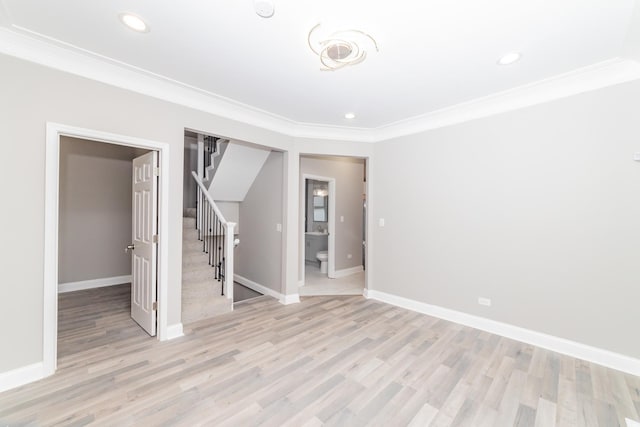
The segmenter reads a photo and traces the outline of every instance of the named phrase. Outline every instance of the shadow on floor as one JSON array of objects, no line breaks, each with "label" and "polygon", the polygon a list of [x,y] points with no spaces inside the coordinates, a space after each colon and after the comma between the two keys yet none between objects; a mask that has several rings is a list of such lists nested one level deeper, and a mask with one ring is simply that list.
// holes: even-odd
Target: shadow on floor
[{"label": "shadow on floor", "polygon": [[262,296],[262,294],[249,288],[242,285],[234,281],[234,293],[233,295],[234,299],[234,303],[235,303]]}]

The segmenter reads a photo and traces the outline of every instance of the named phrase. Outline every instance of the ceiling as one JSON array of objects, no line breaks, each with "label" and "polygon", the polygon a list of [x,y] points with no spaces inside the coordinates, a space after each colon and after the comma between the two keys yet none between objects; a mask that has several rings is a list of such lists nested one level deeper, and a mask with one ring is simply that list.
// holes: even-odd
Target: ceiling
[{"label": "ceiling", "polygon": [[[270,18],[261,18],[254,12],[253,0],[139,0],[134,2],[122,0],[98,1],[76,0],[0,0],[0,24],[12,30],[110,62],[115,62],[223,97],[296,123],[374,129],[534,82],[624,55],[635,0],[545,0],[524,2],[509,0],[397,0],[393,2],[376,0],[274,0],[275,14]],[[359,29],[375,37],[380,52],[370,51],[364,63],[334,71],[321,71],[319,59],[307,45],[308,31],[319,22],[326,29]],[[120,12],[131,12],[143,18],[150,26],[150,33],[137,33],[125,27],[117,18]],[[496,65],[503,53],[520,51],[523,56],[519,62],[506,66]],[[356,113],[356,119],[344,119],[346,112]]]}]

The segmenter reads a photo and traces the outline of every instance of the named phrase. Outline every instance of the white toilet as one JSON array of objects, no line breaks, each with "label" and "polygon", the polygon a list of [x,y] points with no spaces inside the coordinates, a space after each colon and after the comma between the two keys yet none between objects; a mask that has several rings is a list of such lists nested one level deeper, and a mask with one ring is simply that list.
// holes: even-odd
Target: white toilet
[{"label": "white toilet", "polygon": [[321,251],[317,252],[316,257],[320,263],[320,270],[322,274],[327,274],[328,270],[327,264],[328,260],[328,252],[326,251]]}]

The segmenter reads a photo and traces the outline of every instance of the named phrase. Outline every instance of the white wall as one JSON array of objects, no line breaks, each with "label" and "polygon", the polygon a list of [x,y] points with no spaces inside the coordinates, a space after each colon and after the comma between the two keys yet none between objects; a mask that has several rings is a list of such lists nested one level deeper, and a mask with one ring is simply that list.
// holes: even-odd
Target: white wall
[{"label": "white wall", "polygon": [[244,200],[239,203],[240,245],[236,248],[235,257],[235,273],[243,277],[280,293],[282,292],[282,246],[283,242],[282,233],[276,229],[276,224],[283,224],[283,153],[272,151],[268,157],[249,190]]},{"label": "white wall", "polygon": [[[376,254],[368,265],[376,278],[373,289],[538,331],[635,357],[640,357],[640,341],[638,337],[640,289],[638,271],[640,259],[640,163],[633,161],[633,152],[640,152],[640,82],[633,82],[459,125],[375,144],[375,156],[379,160],[372,177],[376,200],[374,218],[385,218],[385,228],[375,227]],[[492,307],[478,306],[479,296],[491,298]]]},{"label": "white wall", "polygon": [[[353,158],[300,156],[300,182],[303,182],[302,174],[309,174],[336,179],[336,208],[335,213],[336,217],[334,234],[335,238],[335,269],[339,270],[362,266],[362,230],[364,166],[364,160]],[[302,189],[300,197],[304,202],[304,185],[300,185]],[[339,221],[341,216],[345,218],[343,222]],[[350,253],[352,258],[347,258]],[[301,218],[305,217],[303,212]],[[300,258],[305,254],[301,253]]]},{"label": "white wall", "polygon": [[131,243],[132,217],[132,158],[142,154],[141,150],[111,144],[99,143],[62,136],[60,150],[59,213],[59,250],[58,283],[64,283],[131,275],[131,256],[124,252],[125,245]]}]

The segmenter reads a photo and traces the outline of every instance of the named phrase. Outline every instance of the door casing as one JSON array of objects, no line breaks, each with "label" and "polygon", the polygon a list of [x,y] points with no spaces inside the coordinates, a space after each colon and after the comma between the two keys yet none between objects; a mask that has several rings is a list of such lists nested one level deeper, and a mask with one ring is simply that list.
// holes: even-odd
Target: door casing
[{"label": "door casing", "polygon": [[58,212],[59,188],[60,137],[65,136],[84,139],[101,143],[107,143],[158,151],[160,172],[158,187],[158,231],[160,237],[158,247],[158,314],[158,340],[168,340],[168,313],[166,308],[168,304],[168,257],[169,241],[166,237],[169,229],[169,164],[170,149],[169,144],[140,138],[65,125],[48,121],[46,125],[45,172],[45,214],[43,304],[43,356],[42,377],[53,375],[57,366],[57,326],[58,304]]}]

